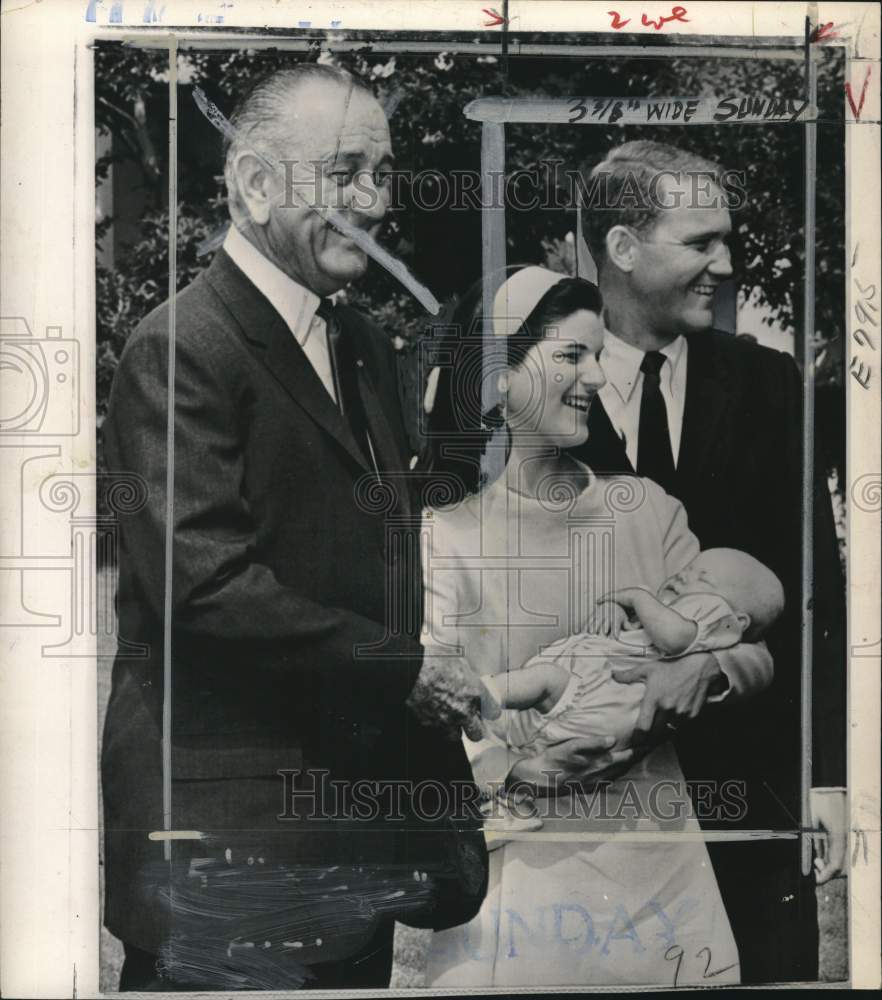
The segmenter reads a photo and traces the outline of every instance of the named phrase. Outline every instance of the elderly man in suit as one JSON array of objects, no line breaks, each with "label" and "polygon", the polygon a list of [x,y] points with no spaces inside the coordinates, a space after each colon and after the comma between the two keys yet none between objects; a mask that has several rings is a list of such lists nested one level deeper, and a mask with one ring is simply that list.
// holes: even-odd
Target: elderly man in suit
[{"label": "elderly man in suit", "polygon": [[[594,468],[648,475],[682,501],[702,547],[729,546],[747,551],[774,569],[784,584],[789,609],[769,639],[775,676],[765,691],[743,699],[740,680],[721,668],[718,655],[706,654],[629,677],[647,682],[644,708],[679,728],[678,750],[687,779],[708,779],[718,795],[723,781],[743,781],[747,807],[736,828],[799,829],[802,446],[801,378],[792,357],[713,329],[713,299],[719,284],[733,275],[727,243],[732,225],[719,165],[659,142],[637,141],[614,148],[589,176],[605,203],[582,208],[583,230],[598,267],[607,328],[602,363],[607,382],[589,419],[590,438],[581,456]],[[798,841],[708,844],[740,953],[743,983],[816,978],[817,932],[814,885],[800,876]],[[816,823],[830,835],[820,879],[842,869],[844,847],[844,659],[842,617],[844,597],[825,476],[815,476],[814,582],[815,646],[813,677],[815,732],[813,811]],[[719,675],[731,694],[722,704],[695,709]]]},{"label": "elderly man in suit", "polygon": [[[130,336],[116,374],[103,433],[108,469],[140,475],[147,486],[147,503],[121,530],[119,634],[149,647],[146,659],[117,657],[103,743],[107,927],[126,944],[121,989],[378,987],[389,984],[394,918],[441,928],[467,920],[478,910],[487,884],[482,834],[447,821],[456,808],[443,795],[422,827],[407,790],[424,781],[465,803],[474,790],[459,731],[479,733],[478,682],[464,664],[424,660],[419,642],[421,592],[419,558],[387,525],[408,525],[407,457],[390,339],[354,310],[327,298],[365,273],[366,253],[327,222],[326,206],[373,237],[389,201],[384,178],[392,159],[387,118],[369,90],[343,71],[313,63],[277,73],[256,85],[234,114],[225,167],[232,228],[210,266],[174,300],[173,424],[168,423],[169,303],[150,314]],[[345,789],[388,779],[405,797],[379,800],[354,817]],[[167,868],[162,841],[147,835],[165,829],[208,834],[209,841],[174,840]],[[163,739],[163,697],[171,697],[171,740]],[[164,647],[171,650],[171,691],[163,691]],[[204,879],[188,909],[195,864]],[[162,814],[170,786],[170,814]]]}]

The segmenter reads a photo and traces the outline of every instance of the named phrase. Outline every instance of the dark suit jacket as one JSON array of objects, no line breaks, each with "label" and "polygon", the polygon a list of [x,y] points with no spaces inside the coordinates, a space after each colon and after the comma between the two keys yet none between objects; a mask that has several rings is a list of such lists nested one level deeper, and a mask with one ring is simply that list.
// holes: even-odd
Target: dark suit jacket
[{"label": "dark suit jacket", "polygon": [[[713,331],[688,335],[687,383],[682,436],[674,492],[686,507],[689,523],[704,548],[723,546],[745,550],[772,568],[783,582],[789,607],[767,640],[776,666],[772,688],[756,698],[705,712],[697,724],[682,732],[677,746],[687,778],[747,780],[749,808],[743,826],[798,826],[800,654],[802,390],[798,369],[790,356],[723,333]],[[825,475],[817,470],[814,503],[814,656],[813,661],[814,785],[843,784],[845,740],[844,593]],[[578,456],[595,470],[634,471],[602,406],[595,403],[589,420],[590,438]]]},{"label": "dark suit jacket", "polygon": [[[406,526],[411,503],[400,482],[391,503],[363,488],[369,468],[350,430],[283,320],[224,252],[176,300],[174,487],[172,590],[172,828],[228,833],[223,836],[273,840],[273,859],[308,864],[409,863],[410,842],[383,825],[278,821],[286,806],[279,770],[325,769],[329,780],[426,778],[469,783],[471,776],[460,742],[450,742],[416,722],[404,705],[421,665],[419,559],[398,558],[409,547],[387,543],[387,513]],[[162,889],[148,873],[163,854],[147,833],[162,829],[161,750],[167,451],[168,304],[146,318],[130,337],[116,373],[103,432],[107,469],[141,475],[149,490],[146,507],[122,520],[118,612],[120,638],[150,646],[144,660],[117,655],[103,741],[102,764],[106,835],[106,924],[116,936],[154,953],[169,929]],[[399,410],[394,358],[389,339],[351,308],[338,307],[339,320],[358,350],[359,389],[381,467],[394,487],[404,464],[405,437]],[[469,919],[484,893],[472,886],[475,896],[452,922]],[[319,783],[313,809],[327,808],[325,787]],[[175,858],[185,864],[192,845],[176,843]]]}]

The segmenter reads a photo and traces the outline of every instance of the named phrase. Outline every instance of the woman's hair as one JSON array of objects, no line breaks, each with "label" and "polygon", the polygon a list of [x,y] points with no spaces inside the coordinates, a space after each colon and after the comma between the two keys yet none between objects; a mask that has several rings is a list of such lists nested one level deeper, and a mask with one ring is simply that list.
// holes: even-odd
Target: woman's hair
[{"label": "woman's hair", "polygon": [[[433,406],[428,422],[428,446],[423,468],[428,477],[444,478],[444,494],[450,493],[452,503],[481,488],[481,459],[491,439],[504,422],[500,405],[484,412],[482,405],[482,386],[485,380],[483,336],[487,323],[492,323],[492,317],[485,317],[483,307],[483,280],[478,280],[456,303],[443,328],[443,336],[433,342],[430,354],[441,362]],[[580,310],[601,314],[603,301],[597,287],[586,279],[565,277],[547,290],[518,329],[510,336],[498,339],[506,341],[504,353],[491,377],[496,378],[503,368],[520,368],[531,348],[544,338],[548,329]],[[525,265],[516,265],[505,268],[504,281]]]}]

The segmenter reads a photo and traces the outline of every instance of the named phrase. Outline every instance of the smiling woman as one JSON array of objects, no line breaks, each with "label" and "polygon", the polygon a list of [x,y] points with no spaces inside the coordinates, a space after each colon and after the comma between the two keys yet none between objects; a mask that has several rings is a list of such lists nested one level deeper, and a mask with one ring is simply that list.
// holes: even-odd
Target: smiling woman
[{"label": "smiling woman", "polygon": [[[510,451],[520,444],[543,443],[568,449],[586,441],[588,408],[605,379],[597,361],[603,344],[602,299],[593,283],[541,268],[514,265],[505,270],[508,277],[497,293],[492,324],[483,317],[483,282],[479,281],[463,296],[438,341],[429,345],[429,357],[439,361],[432,400],[430,448],[425,464],[435,473],[449,474],[453,499],[477,491],[480,481],[480,460],[491,441],[494,430],[506,424]],[[498,365],[488,371],[482,363],[484,329],[505,341]],[[482,382],[489,378],[497,380],[499,390],[507,397],[507,403],[482,412]]]},{"label": "smiling woman", "polygon": [[[424,511],[423,530],[427,552],[424,563],[426,657],[458,656],[482,675],[495,675],[494,699],[512,708],[511,695],[528,673],[531,660],[577,631],[600,596],[614,587],[645,586],[654,591],[699,554],[682,506],[651,480],[599,475],[566,450],[589,439],[588,413],[605,381],[598,357],[603,347],[602,303],[596,287],[539,267],[518,268],[498,287],[489,332],[479,303],[483,295],[472,291],[458,314],[453,336],[505,338],[498,367],[482,377],[496,378],[504,401],[495,414],[484,414],[484,440],[465,448],[469,435],[456,433],[456,418],[462,413],[466,424],[481,408],[467,407],[484,394],[463,392],[459,374],[471,367],[448,338],[446,355],[454,359],[435,400],[460,387],[448,409],[432,409],[432,431],[437,417],[447,420],[447,433],[434,440],[441,461],[453,454],[461,468],[471,459],[470,482],[460,481],[458,501]],[[467,925],[436,934],[428,961],[427,986],[661,985],[671,980],[670,940],[663,929],[677,921],[677,943],[690,955],[711,948],[726,983],[738,983],[738,953],[695,817],[680,816],[676,821],[639,811],[627,828],[651,835],[648,842],[627,842],[613,835],[623,831],[616,805],[662,783],[681,786],[684,780],[673,747],[664,734],[652,748],[636,737],[623,746],[612,718],[627,707],[630,719],[642,713],[642,683],[612,685],[617,695],[604,693],[589,724],[556,731],[553,738],[519,740],[514,718],[504,717],[483,739],[466,744],[476,781],[494,806],[500,796],[524,794],[535,800],[536,840],[517,835],[523,828],[506,827],[491,857],[490,884],[481,912]],[[697,701],[718,693],[721,668],[698,659],[677,661],[678,677]],[[492,482],[480,482],[476,464],[482,450],[502,445],[487,437],[487,420],[504,421],[508,440],[501,476]],[[590,914],[591,931],[581,947],[547,932],[564,911]],[[610,808],[602,816],[585,813],[582,791],[600,781],[607,782]],[[743,645],[732,653],[752,682],[761,676],[755,648]],[[520,926],[531,931],[516,946],[510,933],[502,933],[501,916],[516,909]],[[605,677],[565,679],[573,699]],[[701,970],[684,970],[680,982],[701,982]],[[675,830],[687,834],[662,841],[655,835]],[[583,804],[574,811],[560,808],[574,799]]]}]

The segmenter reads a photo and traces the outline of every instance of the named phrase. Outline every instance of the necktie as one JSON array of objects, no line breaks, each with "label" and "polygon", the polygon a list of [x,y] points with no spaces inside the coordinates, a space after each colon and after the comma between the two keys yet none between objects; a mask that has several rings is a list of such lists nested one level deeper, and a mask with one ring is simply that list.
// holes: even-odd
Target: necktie
[{"label": "necktie", "polygon": [[643,378],[638,436],[637,473],[652,479],[669,493],[673,491],[675,470],[665,403],[660,388],[660,373],[666,359],[663,353],[649,350],[645,355],[640,367]]},{"label": "necktie", "polygon": [[367,421],[358,387],[357,360],[352,351],[350,340],[337,318],[335,308],[329,300],[323,300],[315,312],[325,320],[327,341],[330,364],[338,407],[346,420],[365,459],[376,469],[376,462],[367,427]]}]

